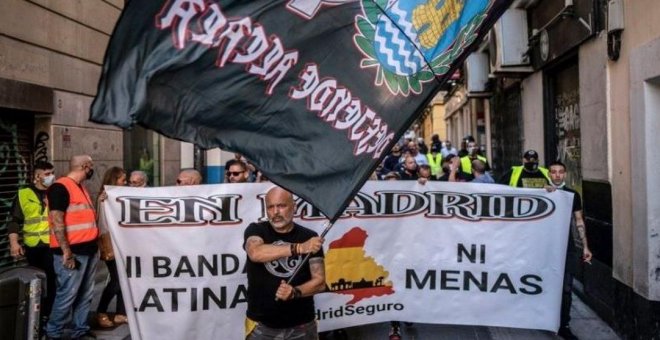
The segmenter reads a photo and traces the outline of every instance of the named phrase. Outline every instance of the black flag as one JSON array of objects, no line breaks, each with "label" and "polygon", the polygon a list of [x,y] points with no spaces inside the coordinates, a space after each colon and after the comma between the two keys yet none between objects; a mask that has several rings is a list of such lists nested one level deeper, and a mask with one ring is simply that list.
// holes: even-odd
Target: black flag
[{"label": "black flag", "polygon": [[391,146],[424,108],[442,84],[509,5],[510,0],[252,0],[131,0],[126,5],[109,44],[97,95],[92,106],[91,121],[128,128],[137,123],[171,137],[194,143],[204,148],[216,147],[242,153],[272,180],[310,202],[331,219],[336,219]]}]

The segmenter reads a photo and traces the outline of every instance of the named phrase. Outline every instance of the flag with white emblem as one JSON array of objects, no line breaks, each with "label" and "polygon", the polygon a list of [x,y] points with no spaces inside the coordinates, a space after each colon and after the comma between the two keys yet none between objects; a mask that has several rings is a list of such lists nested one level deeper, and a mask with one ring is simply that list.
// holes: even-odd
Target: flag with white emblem
[{"label": "flag with white emblem", "polygon": [[337,217],[391,146],[424,109],[437,91],[507,7],[512,0],[257,0],[253,1],[203,0],[132,0],[127,3],[109,44],[97,95],[92,106],[91,120],[127,128],[139,124],[171,137],[194,143],[204,148],[216,147],[242,153],[273,181],[307,200],[332,220]]}]

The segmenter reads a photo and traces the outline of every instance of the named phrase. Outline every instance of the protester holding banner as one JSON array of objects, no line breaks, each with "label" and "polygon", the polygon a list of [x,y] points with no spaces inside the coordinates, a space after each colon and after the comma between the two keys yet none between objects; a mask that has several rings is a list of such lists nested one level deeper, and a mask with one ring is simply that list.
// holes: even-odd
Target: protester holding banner
[{"label": "protester holding banner", "polygon": [[[100,327],[105,328],[109,328],[119,324],[127,323],[127,318],[118,275],[114,252],[112,246],[109,230],[106,224],[105,212],[100,203],[107,196],[104,194],[106,185],[126,186],[126,173],[122,168],[116,167],[112,167],[105,172],[97,205],[98,218],[97,222],[100,234],[99,243],[100,257],[106,264],[110,277],[108,282],[102,293],[97,310],[97,322]],[[112,320],[110,318],[107,313],[108,307],[114,297],[116,297],[116,312]]]},{"label": "protester holding banner", "polygon": [[[293,222],[295,204],[291,193],[279,187],[274,187],[266,193],[266,209],[268,222],[250,224],[244,232],[244,248],[247,254],[248,301],[246,325],[246,339],[316,339],[318,336],[313,295],[325,290],[325,274],[322,245],[323,240],[313,231]],[[312,254],[308,264],[299,264],[305,254]],[[300,271],[292,278],[297,265],[301,266]],[[285,280],[292,280],[288,284]]]},{"label": "protester holding banner", "polygon": [[133,187],[146,187],[148,183],[148,175],[143,171],[139,170],[135,170],[130,173],[129,181],[129,185]]},{"label": "protester holding banner", "polygon": [[573,193],[573,221],[577,232],[579,239],[574,241],[572,237],[573,233],[569,233],[562,295],[560,319],[560,327],[557,333],[565,339],[577,339],[570,329],[570,309],[572,302],[572,295],[573,275],[577,272],[578,256],[575,241],[582,243],[582,260],[586,263],[591,264],[592,254],[588,246],[586,234],[585,223],[583,217],[581,198],[579,193],[565,185],[566,167],[561,161],[555,161],[549,165],[549,172],[552,184],[547,190],[552,191],[557,189],[567,191]]}]

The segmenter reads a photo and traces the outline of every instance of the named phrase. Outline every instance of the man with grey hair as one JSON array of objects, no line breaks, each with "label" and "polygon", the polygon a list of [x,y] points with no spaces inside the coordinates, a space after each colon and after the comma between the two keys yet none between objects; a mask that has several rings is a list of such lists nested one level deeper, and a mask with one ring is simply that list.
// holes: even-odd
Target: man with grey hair
[{"label": "man with grey hair", "polygon": [[129,186],[134,187],[146,187],[148,183],[148,175],[143,171],[140,170],[136,170],[131,172],[129,179]]},{"label": "man with grey hair", "polygon": [[198,185],[202,183],[202,176],[200,172],[195,169],[190,168],[188,169],[182,169],[177,177],[176,182],[176,186],[193,185]]},{"label": "man with grey hair", "polygon": [[[246,315],[246,339],[252,340],[273,339],[318,339],[316,317],[313,296],[325,290],[325,274],[322,244],[323,240],[313,231],[293,222],[295,203],[291,193],[280,187],[274,187],[267,192],[265,200],[268,222],[251,223],[246,229],[244,235],[244,248],[247,254],[246,268],[248,283],[248,303]],[[295,268],[307,254],[311,254],[308,263],[302,263],[298,275],[292,278]]]}]

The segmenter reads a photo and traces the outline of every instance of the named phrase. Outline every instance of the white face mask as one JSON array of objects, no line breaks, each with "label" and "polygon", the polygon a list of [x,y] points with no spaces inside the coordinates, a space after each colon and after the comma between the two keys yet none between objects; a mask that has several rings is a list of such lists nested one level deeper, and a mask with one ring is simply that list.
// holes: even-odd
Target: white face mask
[{"label": "white face mask", "polygon": [[50,175],[43,178],[42,183],[44,186],[48,187],[53,184],[53,183],[55,179],[55,175],[53,174]]}]

